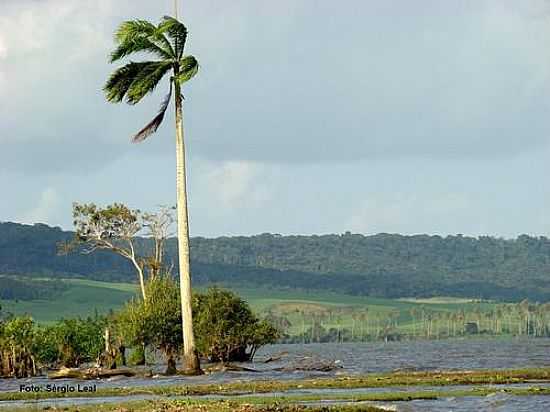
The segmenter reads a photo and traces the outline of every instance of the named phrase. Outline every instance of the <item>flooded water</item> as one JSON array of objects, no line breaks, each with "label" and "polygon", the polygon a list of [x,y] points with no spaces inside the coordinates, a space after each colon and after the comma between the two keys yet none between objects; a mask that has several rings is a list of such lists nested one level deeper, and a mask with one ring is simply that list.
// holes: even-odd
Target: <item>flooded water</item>
[{"label": "flooded water", "polygon": [[405,403],[393,403],[396,407],[396,411],[403,412],[471,412],[475,411],[506,412],[546,412],[550,410],[550,397],[535,395],[526,397],[497,393],[497,394],[481,397],[467,397],[420,401],[413,401]]},{"label": "flooded water", "polygon": [[[98,389],[104,387],[128,387],[160,385],[214,383],[268,379],[297,379],[311,377],[362,374],[376,372],[432,370],[464,370],[509,368],[550,367],[550,339],[473,339],[468,340],[452,340],[355,344],[349,343],[344,344],[274,345],[263,348],[256,357],[256,363],[242,364],[259,372],[222,372],[196,377],[178,377],[132,378],[123,377],[96,381]],[[497,411],[550,410],[550,397],[540,396],[519,397],[498,393],[492,397],[470,398],[462,398],[432,401],[416,401],[400,404],[398,410],[409,411],[450,411],[492,410]],[[289,367],[305,357],[335,361],[341,368],[330,372],[292,371]],[[8,379],[0,380],[0,391],[18,391],[20,385],[35,385],[42,386],[54,382],[44,377],[27,379]],[[56,385],[90,384],[90,380],[85,382],[69,379],[55,381]],[[66,405],[72,402],[86,402],[83,398],[78,401],[67,399],[58,402]],[[267,358],[280,356],[279,360],[267,363],[261,362]],[[152,367],[157,372],[162,370],[162,364]],[[526,410],[520,405],[530,405]],[[96,398],[88,402],[98,402]],[[102,399],[103,403],[109,399]]]},{"label": "flooded water", "polygon": [[550,339],[472,339],[468,340],[452,340],[349,344],[274,345],[264,349],[257,357],[262,357],[279,352],[288,351],[290,355],[307,355],[329,359],[340,360],[346,372],[356,374],[402,370],[463,370],[536,367],[550,366]]}]

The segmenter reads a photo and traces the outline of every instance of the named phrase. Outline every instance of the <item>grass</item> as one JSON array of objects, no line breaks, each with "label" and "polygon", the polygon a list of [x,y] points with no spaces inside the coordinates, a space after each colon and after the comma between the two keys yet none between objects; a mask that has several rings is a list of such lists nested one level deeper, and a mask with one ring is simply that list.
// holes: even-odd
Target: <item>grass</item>
[{"label": "grass", "polygon": [[[107,404],[83,405],[76,407],[63,407],[62,411],[73,412],[382,412],[386,410],[372,406],[366,405],[352,405],[313,407],[283,404],[279,402],[275,402],[271,404],[251,404],[242,402],[228,401],[136,401],[132,402],[125,402],[121,404]],[[15,409],[20,412],[28,412],[37,410],[35,407]]]},{"label": "grass", "polygon": [[[124,396],[137,395],[184,396],[221,395],[228,396],[237,395],[249,395],[253,397],[255,394],[307,389],[336,389],[381,388],[401,386],[424,386],[449,387],[458,385],[509,384],[541,382],[550,382],[550,368],[539,368],[537,369],[470,371],[393,373],[373,374],[362,376],[346,376],[334,378],[327,378],[277,381],[262,380],[242,381],[220,384],[176,385],[141,387],[98,388],[96,392],[4,392],[0,392],[0,401],[19,400],[85,397]],[[379,397],[389,395],[386,393],[374,393],[375,397],[367,400],[388,400]],[[537,393],[546,394],[538,388]],[[307,398],[303,400],[316,400]],[[412,396],[407,392],[407,397]],[[402,392],[400,396],[405,396]]]},{"label": "grass", "polygon": [[[468,312],[477,307],[486,310],[492,307],[492,303],[474,303],[470,300],[446,298],[439,298],[417,301],[354,296],[325,292],[312,292],[291,290],[254,289],[248,288],[236,288],[235,291],[248,302],[256,312],[272,311],[277,314],[286,316],[292,323],[291,334],[301,333],[302,323],[302,311],[308,316],[314,312],[331,312],[335,315],[323,322],[324,327],[338,327],[351,328],[353,323],[352,314],[367,310],[369,318],[386,317],[391,313],[399,312],[399,322],[406,331],[412,329],[413,321],[410,314],[411,309],[423,306],[434,311],[445,312],[463,309]],[[138,291],[136,284],[105,282],[81,279],[62,280],[69,286],[57,300],[13,301],[2,301],[3,310],[17,314],[30,314],[39,323],[50,323],[62,318],[93,315],[95,311],[102,313],[119,308]]]},{"label": "grass", "polygon": [[113,283],[76,279],[64,280],[68,285],[67,290],[60,296],[54,300],[13,301],[9,300],[2,300],[2,310],[16,314],[29,314],[38,322],[47,324],[62,318],[73,318],[79,316],[84,317],[95,314],[93,312],[105,313],[112,309],[117,309],[133,296],[137,290],[136,285],[125,283]]},{"label": "grass", "polygon": [[[380,412],[386,410],[373,405],[364,404],[356,405],[352,403],[367,402],[405,402],[415,400],[432,400],[451,397],[457,398],[464,397],[481,397],[490,395],[498,392],[502,392],[516,396],[545,395],[550,395],[550,389],[546,388],[532,387],[530,388],[509,388],[497,391],[493,388],[478,388],[455,390],[400,392],[366,393],[343,394],[343,393],[297,395],[268,397],[253,396],[236,399],[212,400],[200,399],[131,401],[119,403],[109,403],[89,405],[69,406],[64,406],[62,410],[70,412],[184,412],[328,412]],[[313,403],[322,401],[332,401],[346,403],[332,406],[321,406],[301,404],[296,403]],[[17,410],[23,412],[36,410],[36,406]]]},{"label": "grass", "polygon": [[[149,411],[182,412],[227,412],[231,411],[254,412],[296,412],[300,411],[327,412],[334,411],[357,412],[377,412],[381,410],[374,406],[364,405],[339,405],[331,407],[306,407],[303,403],[313,403],[323,401],[330,401],[351,403],[366,402],[401,402],[415,400],[429,400],[452,397],[480,397],[499,392],[517,396],[550,395],[550,388],[545,387],[509,388],[479,387],[452,389],[453,385],[477,385],[491,383],[515,383],[535,380],[550,381],[550,369],[532,369],[526,370],[459,372],[372,375],[357,377],[294,381],[267,381],[187,386],[175,386],[140,388],[113,388],[100,390],[91,394],[84,394],[80,396],[126,396],[143,394],[170,397],[189,397],[184,399],[174,400],[157,400],[127,401],[63,407],[65,411],[89,412],[94,411],[142,412]],[[0,394],[2,400],[23,400],[58,397],[75,397],[75,393],[40,393],[8,393]],[[439,387],[435,389],[401,390],[378,392],[345,392],[345,389],[379,387],[405,385],[427,385]],[[339,392],[293,393],[283,393],[290,389],[343,389]],[[195,396],[209,394],[223,396],[224,400],[209,398],[199,399]],[[37,410],[31,406],[20,411]],[[261,392],[268,396],[258,396]],[[237,398],[231,395],[242,395]]]}]

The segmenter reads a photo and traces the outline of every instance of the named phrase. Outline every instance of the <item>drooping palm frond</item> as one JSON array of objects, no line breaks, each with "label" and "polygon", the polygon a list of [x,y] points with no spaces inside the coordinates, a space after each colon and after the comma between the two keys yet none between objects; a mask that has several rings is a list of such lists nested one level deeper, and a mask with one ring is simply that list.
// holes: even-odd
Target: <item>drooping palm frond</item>
[{"label": "drooping palm frond", "polygon": [[169,92],[165,97],[162,103],[157,116],[142,129],[132,138],[132,142],[136,143],[140,142],[144,140],[156,131],[161,124],[164,118],[167,109],[170,102],[172,91],[172,84],[170,81],[170,88]]},{"label": "drooping palm frond", "polygon": [[134,81],[139,73],[152,62],[131,62],[113,72],[107,81],[103,89],[106,95],[108,101],[117,103],[122,101],[131,85]]},{"label": "drooping palm frond", "polygon": [[155,54],[162,59],[174,59],[176,55],[169,41],[160,29],[153,24],[144,20],[130,20],[121,24],[115,35],[115,40],[118,46],[111,55],[111,62],[116,61],[136,52],[150,52]]},{"label": "drooping palm frond", "polygon": [[186,56],[182,58],[179,62],[179,73],[176,79],[179,84],[183,84],[192,78],[197,74],[199,67],[198,62],[195,57],[190,55],[191,56]]},{"label": "drooping palm frond", "polygon": [[173,43],[173,47],[175,55],[178,60],[182,58],[188,32],[184,24],[178,20],[170,16],[165,16],[159,26],[159,30],[164,33],[166,32]]},{"label": "drooping palm frond", "polygon": [[143,67],[141,71],[136,76],[134,80],[130,85],[127,91],[126,98],[127,103],[134,105],[138,103],[145,95],[153,91],[165,75],[172,67],[172,63],[169,61],[161,61],[159,62],[149,62],[149,64]]}]

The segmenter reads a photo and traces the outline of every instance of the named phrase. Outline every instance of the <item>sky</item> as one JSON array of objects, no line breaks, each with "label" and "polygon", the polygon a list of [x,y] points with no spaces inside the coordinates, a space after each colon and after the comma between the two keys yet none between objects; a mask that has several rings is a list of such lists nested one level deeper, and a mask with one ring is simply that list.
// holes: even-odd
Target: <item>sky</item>
[{"label": "sky", "polygon": [[[191,236],[249,235],[267,232],[286,234],[362,233],[455,234],[513,237],[523,233],[550,236],[550,0],[420,0],[346,0],[342,2],[323,0],[180,0],[179,15],[190,30],[186,51],[199,59],[200,73],[184,87]],[[130,137],[154,116],[168,87],[167,79],[137,106],[107,103],[101,90],[106,78],[118,66],[107,63],[116,27],[124,20],[140,17],[157,22],[164,14],[173,14],[173,0],[94,0],[0,0],[0,221],[41,222],[71,230],[72,202],[124,203],[144,211],[175,203],[175,154],[173,106],[158,132],[142,144],[130,144]]]}]

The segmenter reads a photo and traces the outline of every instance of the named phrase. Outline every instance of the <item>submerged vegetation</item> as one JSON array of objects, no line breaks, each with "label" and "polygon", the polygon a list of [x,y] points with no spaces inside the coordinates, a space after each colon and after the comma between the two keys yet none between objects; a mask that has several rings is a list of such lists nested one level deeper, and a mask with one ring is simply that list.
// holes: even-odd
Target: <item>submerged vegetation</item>
[{"label": "submerged vegetation", "polygon": [[[193,305],[194,325],[197,335],[197,350],[201,357],[215,362],[244,361],[251,360],[258,348],[269,343],[274,343],[279,335],[277,331],[269,322],[259,320],[252,312],[249,305],[232,292],[211,287],[204,293],[194,292]],[[181,318],[179,299],[179,290],[175,281],[170,276],[162,275],[148,282],[146,289],[148,300],[133,299],[117,315],[117,325],[129,345],[136,347],[143,345],[159,350],[165,357],[167,364],[167,373],[175,373],[175,363],[182,346],[182,341],[179,329]]]},{"label": "submerged vegetation", "polygon": [[[137,401],[125,402],[121,404],[108,404],[83,405],[76,407],[65,407],[63,410],[67,412],[382,412],[386,410],[375,406],[367,405],[314,406],[286,404],[279,401],[270,399],[269,402],[258,402],[253,404],[249,402],[229,401]],[[26,408],[17,408],[21,412],[27,412]],[[30,410],[35,411],[32,407]]]},{"label": "submerged vegetation", "polygon": [[[128,302],[124,308],[107,316],[82,319],[65,319],[48,326],[37,325],[30,317],[6,316],[0,323],[0,376],[25,377],[41,374],[41,368],[78,367],[86,363],[93,363],[99,366],[110,368],[126,364],[126,348],[132,348],[132,359],[137,364],[143,364],[146,349],[163,353],[167,365],[166,374],[176,374],[176,362],[180,357],[182,347],[180,294],[178,285],[172,277],[167,275],[159,275],[147,281],[145,288],[148,297],[146,301],[136,298]],[[253,313],[248,304],[229,291],[212,288],[202,293],[195,293],[193,303],[199,355],[211,361],[245,361],[251,359],[258,348],[269,343],[274,343],[278,337],[278,330],[266,321],[260,321]]]},{"label": "submerged vegetation", "polygon": [[[398,373],[298,380],[273,381],[255,380],[227,383],[138,387],[112,387],[100,388],[95,392],[0,392],[0,406],[2,401],[86,397],[102,398],[117,396],[116,404],[109,403],[77,406],[79,411],[176,411],[303,411],[377,411],[377,405],[358,404],[362,402],[401,402],[415,400],[431,400],[447,398],[480,397],[501,393],[515,396],[550,395],[550,389],[546,386],[531,386],[519,387],[506,385],[537,381],[541,384],[550,382],[550,369],[532,369],[528,370],[496,370],[490,371]],[[321,402],[349,403],[332,407],[315,405]],[[132,397],[142,395],[153,399],[136,401]],[[172,400],[157,400],[156,396],[170,396]],[[375,389],[393,387],[392,391]],[[74,410],[68,405],[65,410]]]},{"label": "submerged vegetation", "polygon": [[0,321],[0,377],[15,377],[19,378],[39,375],[43,366],[60,367],[77,367],[85,362],[93,362],[100,354],[104,344],[102,335],[103,327],[106,323],[106,319],[101,317],[82,319],[74,319],[62,320],[53,325],[45,326],[36,325],[30,317],[16,317],[10,316]]}]

